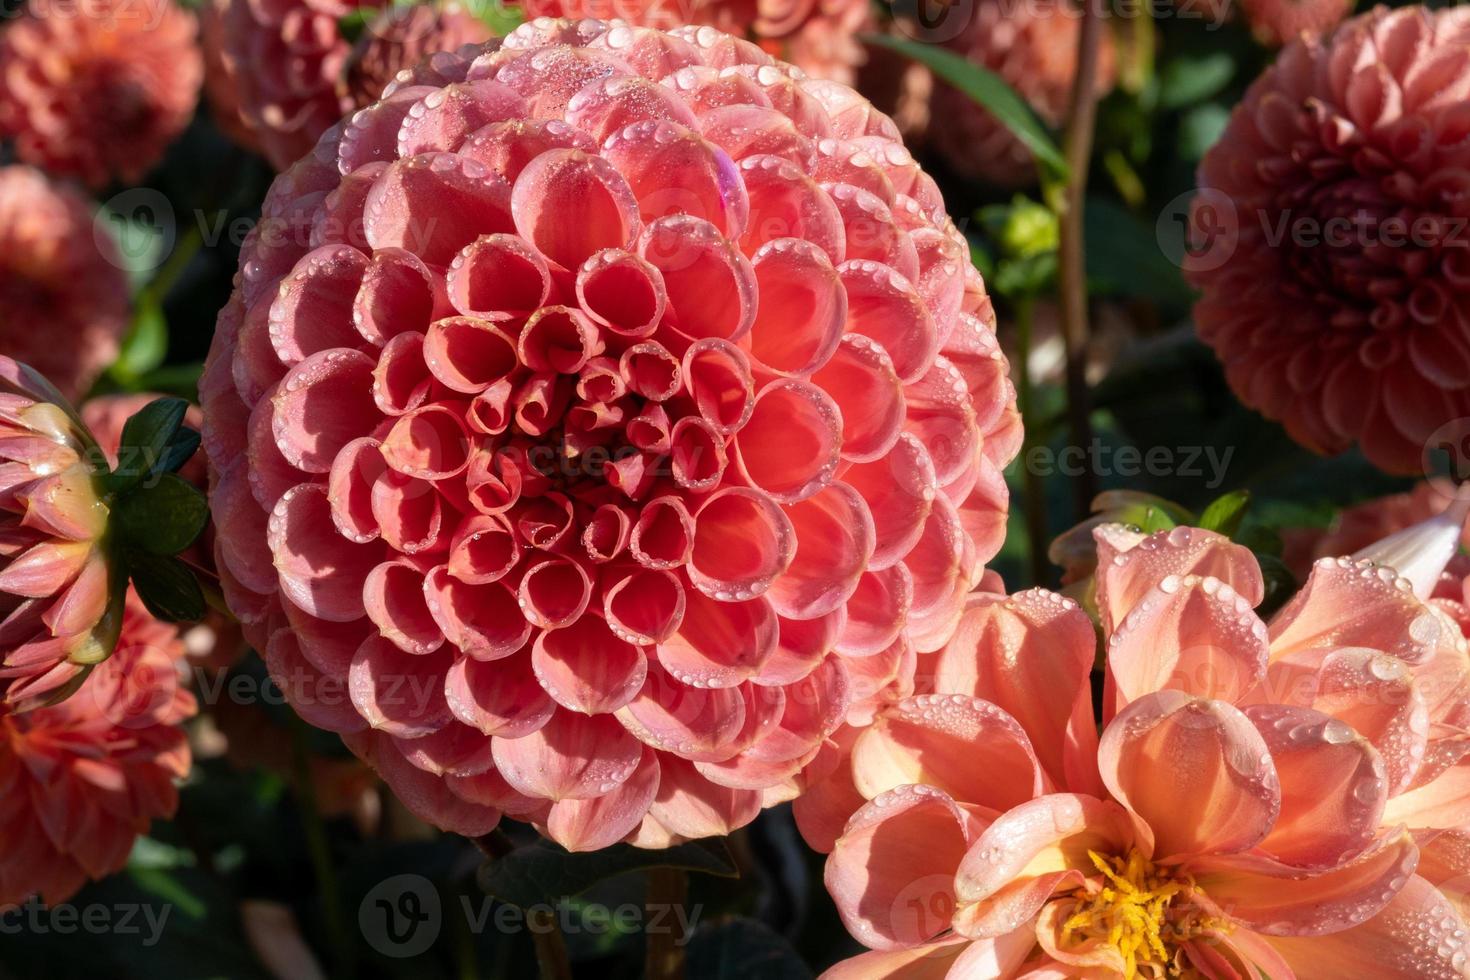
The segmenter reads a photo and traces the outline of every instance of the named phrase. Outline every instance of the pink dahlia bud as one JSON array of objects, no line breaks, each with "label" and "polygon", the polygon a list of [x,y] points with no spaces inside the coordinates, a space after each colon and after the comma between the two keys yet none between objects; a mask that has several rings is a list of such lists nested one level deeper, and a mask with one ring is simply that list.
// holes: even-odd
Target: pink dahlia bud
[{"label": "pink dahlia bud", "polygon": [[1470,414],[1470,346],[1460,326],[1464,284],[1470,280],[1470,208],[1462,191],[1470,149],[1455,136],[1470,69],[1460,58],[1470,34],[1470,11],[1411,8],[1390,12],[1381,8],[1343,24],[1330,38],[1294,41],[1252,86],[1220,139],[1203,160],[1192,216],[1194,247],[1185,267],[1202,294],[1194,315],[1201,337],[1221,358],[1231,385],[1245,403],[1284,425],[1293,439],[1317,453],[1338,453],[1356,442],[1374,465],[1399,473],[1417,471],[1426,439],[1442,424]]},{"label": "pink dahlia bud", "polygon": [[240,287],[222,317],[201,389],[225,591],[299,714],[343,735],[415,811],[447,830],[483,834],[506,810],[575,849],[629,839],[648,846],[727,832],[796,792],[794,778],[848,714],[854,664],[943,646],[1002,536],[1007,496],[999,468],[1016,452],[1019,429],[986,295],[934,185],[897,141],[892,123],[849,88],[808,78],[748,43],[705,27],[663,32],[602,22],[537,20],[482,48],[432,56],[277,181],[243,257]]},{"label": "pink dahlia bud", "polygon": [[487,26],[456,3],[440,7],[424,5],[392,7],[378,15],[367,27],[353,48],[346,71],[346,85],[354,106],[366,106],[378,100],[386,87],[402,69],[417,64],[430,54],[441,51],[453,51],[467,44],[484,42],[492,36]]},{"label": "pink dahlia bud", "polygon": [[0,35],[0,135],[13,139],[17,158],[55,173],[75,176],[94,188],[114,182],[137,183],[155,164],[193,116],[203,72],[193,16],[166,0],[143,4],[111,0],[79,0],[75,3],[36,2]]},{"label": "pink dahlia bud", "polygon": [[68,398],[82,394],[117,355],[119,339],[129,323],[129,287],[121,259],[110,237],[96,226],[90,204],[77,192],[53,182],[27,166],[0,167],[0,310],[0,349],[27,363],[52,380]]},{"label": "pink dahlia bud", "polygon": [[1273,47],[1281,46],[1303,35],[1318,35],[1334,27],[1352,11],[1356,0],[1241,0],[1241,5],[1252,32],[1262,44]]},{"label": "pink dahlia bud", "polygon": [[199,6],[199,31],[204,67],[204,94],[214,122],[231,140],[248,149],[258,151],[259,143],[241,105],[239,71],[226,45],[227,35],[225,15],[231,0],[208,0]]},{"label": "pink dahlia bud", "polygon": [[[1000,0],[977,0],[969,21],[950,46],[971,61],[996,73],[1022,96],[1047,125],[1058,126],[1065,120],[1077,71],[1076,56],[1081,19],[1077,8],[1065,0],[1040,0],[1013,4]],[[1004,187],[1023,187],[1036,183],[1036,166],[1032,154],[1000,121],[961,92],[942,82],[935,84],[930,116],[937,124],[928,131],[934,147],[958,173]],[[1111,35],[1104,31],[1097,73],[1099,91],[1111,90],[1116,72]]]},{"label": "pink dahlia bud", "polygon": [[90,673],[77,694],[61,704],[15,715],[0,705],[0,825],[5,829],[6,848],[0,849],[0,910],[36,897],[51,905],[69,899],[87,880],[100,878],[124,868],[136,838],[155,819],[171,817],[178,803],[175,781],[187,775],[192,760],[182,723],[195,713],[194,697],[181,689],[178,670],[182,649],[176,630],[150,617],[135,598],[128,599],[123,616],[117,654]]},{"label": "pink dahlia bud", "polygon": [[872,24],[871,5],[864,0],[527,0],[523,5],[528,17],[617,18],[637,26],[673,29],[688,26],[707,26],[748,37],[773,54],[788,61],[814,77],[852,84],[857,68],[865,61],[865,53],[855,35]]},{"label": "pink dahlia bud", "polygon": [[60,394],[30,368],[0,355],[0,542],[0,597],[7,615],[0,627],[0,710],[29,708],[69,692],[89,668],[112,653],[122,622],[122,595],[105,541],[109,513],[97,482],[104,465],[94,441]]}]

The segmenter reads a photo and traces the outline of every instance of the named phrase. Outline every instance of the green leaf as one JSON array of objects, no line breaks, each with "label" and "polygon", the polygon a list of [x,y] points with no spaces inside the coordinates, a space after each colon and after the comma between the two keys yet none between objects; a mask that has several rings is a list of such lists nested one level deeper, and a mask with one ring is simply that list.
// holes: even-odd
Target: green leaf
[{"label": "green leaf", "polygon": [[1228,124],[1230,112],[1226,107],[1212,103],[1196,106],[1184,114],[1180,121],[1178,140],[1179,156],[1188,161],[1198,161],[1219,139]]},{"label": "green leaf", "polygon": [[1234,539],[1249,508],[1251,496],[1248,490],[1238,490],[1217,498],[1206,507],[1201,516],[1199,526],[1203,529],[1215,532]]},{"label": "green leaf", "polygon": [[171,457],[168,451],[178,435],[189,404],[180,398],[160,398],[148,404],[125,422],[120,441],[117,467],[108,479],[108,488],[115,493],[122,493],[149,477],[165,471],[163,464]]},{"label": "green leaf", "polygon": [[1217,51],[1177,55],[1163,65],[1159,78],[1159,105],[1165,109],[1177,109],[1197,104],[1215,96],[1228,85],[1235,73],[1235,61],[1229,53]]},{"label": "green leaf", "polygon": [[999,76],[942,47],[900,38],[876,35],[863,35],[861,39],[868,44],[888,48],[923,64],[988,111],[1014,134],[1060,182],[1069,179],[1068,166],[1047,129],[1029,105]]},{"label": "green leaf", "polygon": [[166,357],[168,346],[168,326],[161,305],[153,295],[145,291],[139,297],[137,307],[130,330],[124,340],[118,357],[108,371],[121,386],[138,391],[138,379],[143,375],[158,368]]},{"label": "green leaf", "polygon": [[1185,282],[1180,268],[1170,261],[1160,246],[1155,228],[1145,225],[1131,213],[1111,200],[1091,197],[1086,202],[1084,229],[1088,277],[1094,292],[1148,300],[1181,312],[1188,309],[1193,300],[1193,292]]},{"label": "green leaf", "polygon": [[751,919],[737,918],[706,926],[700,926],[690,941],[687,954],[687,977],[691,980],[745,980],[756,977],[766,980],[810,980],[813,974],[787,940],[762,923]]},{"label": "green leaf", "polygon": [[201,619],[207,609],[202,589],[191,570],[178,558],[131,551],[127,555],[127,563],[134,587],[150,613],[159,619],[170,622],[187,622]]},{"label": "green leaf", "polygon": [[552,904],[579,894],[601,881],[627,872],[659,867],[674,868],[728,878],[738,877],[738,871],[723,841],[714,839],[687,843],[664,851],[652,851],[621,844],[588,853],[571,853],[547,840],[528,845],[484,864],[479,873],[480,889],[502,901],[523,908]]},{"label": "green leaf", "polygon": [[175,555],[190,546],[206,526],[209,514],[208,504],[204,494],[188,482],[171,473],[164,473],[155,483],[143,484],[118,498],[112,508],[113,524],[126,546],[155,555]]}]

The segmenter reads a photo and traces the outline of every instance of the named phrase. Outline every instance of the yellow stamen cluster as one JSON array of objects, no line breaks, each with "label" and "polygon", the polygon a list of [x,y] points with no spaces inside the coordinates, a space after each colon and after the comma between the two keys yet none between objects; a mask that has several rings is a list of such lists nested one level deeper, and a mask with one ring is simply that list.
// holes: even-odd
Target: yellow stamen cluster
[{"label": "yellow stamen cluster", "polygon": [[1229,925],[1189,904],[1175,908],[1175,898],[1195,892],[1195,886],[1189,878],[1161,874],[1153,863],[1133,849],[1126,858],[1105,856],[1089,850],[1089,858],[1103,877],[1102,886],[1079,890],[1077,910],[1063,923],[1062,942],[1068,945],[1100,940],[1118,951],[1124,963],[1124,976],[1129,980],[1139,977],[1179,977],[1188,975],[1179,950],[1180,944],[1204,932],[1228,930]]}]

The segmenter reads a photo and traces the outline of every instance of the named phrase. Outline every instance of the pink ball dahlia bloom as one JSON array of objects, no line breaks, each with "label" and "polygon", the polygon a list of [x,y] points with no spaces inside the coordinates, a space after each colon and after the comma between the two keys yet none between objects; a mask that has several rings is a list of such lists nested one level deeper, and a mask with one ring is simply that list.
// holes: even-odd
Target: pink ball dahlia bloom
[{"label": "pink ball dahlia bloom", "polygon": [[[1068,0],[1030,0],[1021,4],[999,0],[976,0],[972,14],[960,34],[947,45],[974,63],[991,70],[1012,86],[1046,124],[1057,127],[1065,120],[1077,71],[1076,59],[1080,21],[1078,9]],[[1003,187],[1026,187],[1037,183],[1034,155],[1004,125],[965,94],[943,82],[935,82],[931,99],[929,141],[957,173]],[[1116,70],[1111,33],[1103,32],[1097,74],[1098,89],[1104,93],[1114,85]]]},{"label": "pink ball dahlia bloom", "polygon": [[[1367,560],[1324,559],[1298,596],[1267,625],[1252,610],[1265,588],[1251,553],[1212,533],[1183,527],[1146,537],[1113,524],[1099,530],[1099,603],[1108,657],[1102,733],[1095,726],[1089,679],[1095,651],[1094,625],[1071,600],[1046,592],[974,597],[952,642],[931,662],[940,694],[903,701],[855,739],[844,792],[862,804],[841,832],[827,864],[826,881],[852,934],[874,951],[832,968],[827,978],[953,978],[1199,976],[1217,978],[1454,978],[1464,976],[1467,927],[1446,884],[1468,870],[1461,831],[1470,815],[1463,726],[1470,701],[1470,655],[1460,631],[1392,568]],[[1416,875],[1420,846],[1433,847],[1433,866]]]},{"label": "pink ball dahlia bloom", "polygon": [[36,2],[0,35],[0,136],[13,140],[17,159],[60,175],[74,176],[95,189],[113,182],[136,183],[161,159],[165,150],[190,121],[197,103],[203,70],[194,17],[168,0],[140,4],[113,0],[80,0],[76,3]]},{"label": "pink ball dahlia bloom", "polygon": [[250,147],[259,150],[277,170],[284,170],[313,149],[321,135],[348,113],[377,101],[383,84],[430,53],[485,39],[489,34],[482,24],[457,4],[385,8],[366,24],[356,46],[340,27],[343,18],[365,8],[371,10],[388,5],[369,0],[220,0],[221,49],[210,61],[211,69],[225,81],[212,83],[235,89],[240,113],[252,135]]},{"label": "pink ball dahlia bloom", "polygon": [[1202,295],[1194,313],[1200,335],[1222,359],[1230,384],[1245,403],[1283,424],[1293,439],[1315,452],[1337,453],[1357,442],[1371,463],[1393,472],[1418,472],[1426,439],[1445,422],[1470,415],[1470,342],[1461,326],[1461,300],[1470,277],[1470,208],[1463,190],[1470,146],[1462,137],[1470,70],[1463,53],[1470,36],[1470,10],[1411,7],[1389,12],[1382,7],[1344,24],[1327,38],[1294,41],[1250,88],[1223,135],[1201,164],[1193,219],[1196,250],[1185,266]]},{"label": "pink ball dahlia bloom", "polygon": [[95,481],[102,463],[100,450],[64,398],[30,368],[0,355],[0,615],[0,710],[23,710],[62,695],[79,682],[87,670],[111,654],[122,625],[122,590],[117,587],[105,542],[109,513]]},{"label": "pink ball dahlia bloom", "polygon": [[865,52],[855,36],[873,23],[871,5],[865,0],[527,0],[523,5],[528,17],[617,18],[634,25],[666,29],[704,25],[751,39],[770,53],[819,78],[853,85],[857,68],[865,61]]},{"label": "pink ball dahlia bloom", "polygon": [[445,829],[484,834],[504,811],[532,820],[568,848],[595,848],[626,838],[645,845],[725,833],[796,792],[795,777],[847,715],[855,664],[944,645],[1003,533],[1007,496],[1000,469],[1018,448],[1019,426],[983,287],[931,181],[904,150],[889,121],[847,87],[808,80],[747,42],[704,28],[667,32],[610,23],[537,20],[482,48],[433,56],[276,182],[243,256],[239,290],[222,316],[201,388],[222,578],[233,605],[299,714],[343,736],[418,813]]},{"label": "pink ball dahlia bloom", "polygon": [[187,775],[192,758],[181,724],[195,713],[195,699],[180,687],[179,665],[183,650],[176,629],[151,618],[131,596],[125,608],[117,653],[90,673],[77,694],[60,704],[16,715],[0,704],[0,841],[0,910],[23,902],[33,895],[50,905],[68,900],[86,880],[100,878],[124,868],[137,836],[147,832],[151,820],[171,817],[178,803],[175,781]]},{"label": "pink ball dahlia bloom", "polygon": [[117,354],[119,341],[129,323],[129,287],[122,261],[111,239],[94,225],[92,206],[79,194],[26,166],[0,167],[0,310],[0,351],[29,364],[49,378],[69,399],[82,395]]}]

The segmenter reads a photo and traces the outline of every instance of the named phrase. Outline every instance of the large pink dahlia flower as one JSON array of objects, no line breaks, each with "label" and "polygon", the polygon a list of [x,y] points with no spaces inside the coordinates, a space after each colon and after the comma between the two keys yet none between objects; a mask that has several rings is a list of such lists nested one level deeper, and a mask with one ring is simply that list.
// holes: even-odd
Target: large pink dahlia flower
[{"label": "large pink dahlia flower", "polygon": [[1390,12],[1381,8],[1347,22],[1326,38],[1294,41],[1253,85],[1200,169],[1193,221],[1196,250],[1185,265],[1202,296],[1194,311],[1199,334],[1220,356],[1232,387],[1244,402],[1283,424],[1293,439],[1316,452],[1338,453],[1356,442],[1373,464],[1398,473],[1418,471],[1426,439],[1442,424],[1470,414],[1470,338],[1462,327],[1465,285],[1470,279],[1470,207],[1463,189],[1470,160],[1465,107],[1470,77],[1465,51],[1470,35],[1470,10],[1412,7]]},{"label": "large pink dahlia flower", "polygon": [[0,910],[35,896],[52,905],[69,899],[86,880],[99,878],[124,868],[137,836],[147,832],[151,820],[171,817],[177,805],[176,781],[188,774],[191,753],[181,724],[195,713],[195,700],[180,687],[179,664],[183,651],[176,629],[150,617],[135,598],[128,599],[116,654],[89,674],[78,693],[61,704],[16,715],[0,704],[0,841]]},{"label": "large pink dahlia flower", "polygon": [[846,716],[855,663],[943,646],[1002,536],[1007,496],[999,468],[1016,452],[1019,429],[984,290],[934,186],[897,141],[891,122],[845,86],[807,80],[749,43],[703,27],[669,33],[606,22],[537,20],[478,50],[434,56],[277,181],[243,257],[239,291],[222,315],[201,390],[222,576],[233,605],[294,706],[308,721],[343,734],[415,810],[445,829],[483,834],[504,810],[532,820],[568,847],[595,848],[627,837],[646,846],[728,832],[796,791],[793,778]]},{"label": "large pink dahlia flower", "polygon": [[30,368],[0,355],[0,616],[0,710],[23,710],[62,694],[79,682],[86,671],[111,653],[122,626],[122,595],[107,548],[108,509],[99,492],[97,478],[105,463],[94,441],[63,397]]},{"label": "large pink dahlia flower", "polygon": [[[378,100],[383,85],[399,71],[414,65],[425,55],[489,37],[486,27],[455,3],[394,6],[372,0],[219,0],[219,32],[205,40],[222,46],[212,50],[208,63],[217,76],[211,87],[233,88],[239,113],[252,135],[249,146],[260,151],[277,170],[284,170],[312,150],[323,133],[346,114]],[[356,43],[343,30],[344,18],[365,12],[370,15]]]},{"label": "large pink dahlia flower", "polygon": [[[965,26],[948,46],[969,60],[999,75],[1020,94],[1049,126],[1061,125],[1068,111],[1077,70],[1076,60],[1081,11],[1068,0],[1029,0],[1020,4],[1003,0],[976,0]],[[931,98],[929,140],[956,172],[1003,187],[1025,187],[1037,182],[1035,157],[1000,121],[965,94],[943,82],[935,82]],[[1096,81],[1102,93],[1112,88],[1116,71],[1111,32],[1103,32]],[[952,9],[955,16],[969,9],[963,4]]]},{"label": "large pink dahlia flower", "polygon": [[0,136],[13,140],[18,159],[60,175],[74,176],[95,189],[113,182],[136,183],[161,159],[167,147],[189,122],[197,103],[203,72],[194,17],[168,0],[134,4],[120,0],[80,0],[76,3],[33,2],[20,18],[0,32]]},{"label": "large pink dahlia flower", "polygon": [[117,354],[120,338],[129,323],[129,288],[122,261],[110,239],[95,227],[91,205],[79,194],[26,166],[0,167],[0,311],[0,353],[27,363],[49,378],[69,398],[80,397]]},{"label": "large pink dahlia flower", "polygon": [[[1460,632],[1391,568],[1367,560],[1325,559],[1298,596],[1267,626],[1252,611],[1264,588],[1250,553],[1211,533],[1183,527],[1147,537],[1113,526],[1099,530],[1099,604],[1108,648],[1104,730],[1096,734],[1088,680],[1094,651],[1093,625],[1073,602],[1047,592],[975,597],[955,637],[932,664],[942,693],[901,703],[856,737],[845,793],[863,804],[845,825],[828,861],[826,881],[852,933],[875,951],[834,967],[828,977],[948,978],[1200,976],[1210,978],[1451,978],[1464,976],[1468,934],[1446,885],[1465,869],[1462,840],[1470,799],[1460,775],[1470,663]],[[1424,875],[1415,874],[1421,843],[1435,855]]]},{"label": "large pink dahlia flower", "polygon": [[853,85],[857,68],[863,64],[866,54],[855,36],[873,23],[872,5],[864,0],[524,0],[527,17],[617,18],[638,26],[672,29],[690,26],[709,26],[724,32],[746,36],[773,55],[791,63],[814,77]]}]

